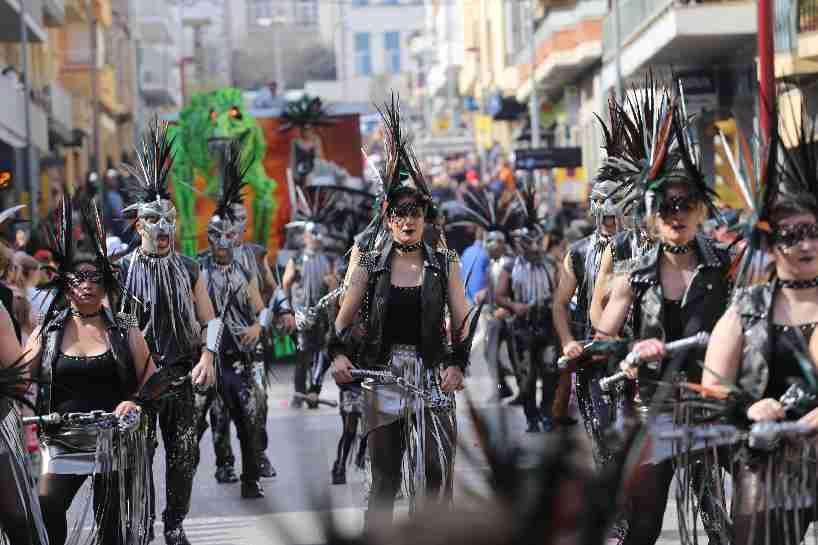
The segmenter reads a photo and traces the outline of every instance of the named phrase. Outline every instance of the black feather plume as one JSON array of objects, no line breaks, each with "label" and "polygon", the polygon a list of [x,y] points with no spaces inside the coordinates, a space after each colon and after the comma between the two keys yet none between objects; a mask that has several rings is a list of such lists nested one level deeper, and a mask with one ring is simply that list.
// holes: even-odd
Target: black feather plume
[{"label": "black feather plume", "polygon": [[232,221],[236,220],[232,205],[243,205],[243,192],[246,186],[245,177],[251,165],[250,161],[246,160],[242,152],[242,140],[233,140],[221,153],[220,162],[220,174],[222,189],[215,213],[221,218],[227,218]]},{"label": "black feather plume", "polygon": [[148,123],[147,131],[143,134],[140,144],[136,149],[137,164],[133,165],[123,165],[133,177],[133,181],[128,189],[129,194],[138,202],[154,201],[158,199],[171,199],[168,187],[168,178],[172,164],[174,139],[168,136],[168,124],[155,117]]}]

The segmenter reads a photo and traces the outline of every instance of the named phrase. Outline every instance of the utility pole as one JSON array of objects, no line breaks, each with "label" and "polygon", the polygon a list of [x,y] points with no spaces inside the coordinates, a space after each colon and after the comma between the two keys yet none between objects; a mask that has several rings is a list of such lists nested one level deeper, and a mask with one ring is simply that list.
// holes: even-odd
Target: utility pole
[{"label": "utility pole", "polygon": [[[98,68],[97,64],[98,50],[98,37],[97,35],[98,23],[95,6],[95,2],[91,1],[88,5],[89,30],[90,34],[90,58],[91,90],[92,112],[92,139],[93,159],[92,170],[97,173],[99,182],[102,182],[100,147],[100,128],[99,117],[100,119]],[[100,184],[104,192],[104,183]]]},{"label": "utility pole", "polygon": [[36,220],[38,215],[37,196],[37,178],[33,162],[30,113],[31,103],[31,89],[30,76],[28,66],[28,56],[29,44],[27,23],[25,19],[26,15],[26,9],[25,2],[20,2],[21,58],[23,87],[24,97],[24,110],[25,138],[24,160],[26,177],[30,198],[30,214],[32,220]]},{"label": "utility pole", "polygon": [[530,26],[529,49],[530,71],[530,82],[531,88],[529,100],[529,111],[531,120],[530,124],[531,130],[531,147],[536,148],[540,147],[540,112],[535,73],[536,71],[536,45],[535,41],[536,28],[534,12],[535,4],[534,0],[530,0],[529,4],[530,8],[529,16]]},{"label": "utility pole", "polygon": [[346,2],[340,2],[338,6],[340,17],[339,16],[340,33],[340,57],[336,62],[337,75],[341,78],[342,84],[342,91],[344,100],[347,101],[347,81],[348,77],[347,64],[347,59],[345,51],[346,45],[345,6]]},{"label": "utility pole", "polygon": [[230,0],[223,0],[223,23],[225,27],[225,40],[227,52],[227,63],[228,83],[231,87],[235,85],[234,70],[232,23],[232,11],[230,8]]},{"label": "utility pole", "polygon": [[762,136],[768,139],[772,131],[770,114],[776,100],[774,60],[773,25],[773,15],[772,0],[758,0],[757,9],[758,32],[757,37],[759,65],[759,99],[758,114]]},{"label": "utility pole", "polygon": [[453,17],[454,3],[444,3],[439,6],[446,10],[445,15],[446,19],[447,63],[447,100],[451,115],[450,126],[449,128],[451,133],[456,133],[460,125],[459,104],[457,103],[455,73],[453,69]]}]

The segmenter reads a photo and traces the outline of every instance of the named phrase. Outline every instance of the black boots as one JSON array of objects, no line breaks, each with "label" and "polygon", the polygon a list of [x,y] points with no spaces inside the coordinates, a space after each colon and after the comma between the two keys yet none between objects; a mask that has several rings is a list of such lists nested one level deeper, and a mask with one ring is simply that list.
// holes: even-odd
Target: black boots
[{"label": "black boots", "polygon": [[241,494],[242,498],[249,499],[256,499],[264,497],[264,491],[262,486],[259,480],[249,480],[247,481],[242,481],[241,486]]},{"label": "black boots", "polygon": [[227,465],[225,466],[218,466],[215,474],[215,478],[218,483],[223,484],[234,483],[239,480],[232,465]]},{"label": "black boots", "polygon": [[332,484],[337,485],[346,484],[346,480],[345,465],[336,460],[333,466],[331,474],[332,476]]},{"label": "black boots", "polygon": [[276,477],[277,473],[266,454],[261,454],[259,462],[259,470],[261,478],[271,478]]},{"label": "black boots", "polygon": [[183,517],[178,516],[175,514],[169,516],[167,513],[163,514],[165,545],[191,545],[185,534],[185,532],[182,526]]}]

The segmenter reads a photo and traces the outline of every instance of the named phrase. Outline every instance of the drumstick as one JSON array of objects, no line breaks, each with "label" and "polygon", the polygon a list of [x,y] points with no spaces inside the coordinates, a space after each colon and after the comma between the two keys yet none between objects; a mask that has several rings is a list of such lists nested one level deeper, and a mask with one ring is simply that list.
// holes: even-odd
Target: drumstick
[{"label": "drumstick", "polygon": [[294,398],[305,401],[310,402],[316,402],[319,404],[326,405],[334,408],[338,407],[338,402],[336,401],[323,398],[318,398],[315,400],[310,399],[308,395],[301,393],[296,392],[294,395]]}]

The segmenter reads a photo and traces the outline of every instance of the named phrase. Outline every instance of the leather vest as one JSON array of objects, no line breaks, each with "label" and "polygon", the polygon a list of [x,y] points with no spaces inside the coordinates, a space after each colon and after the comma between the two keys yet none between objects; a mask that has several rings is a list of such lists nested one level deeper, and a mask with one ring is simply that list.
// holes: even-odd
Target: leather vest
[{"label": "leather vest", "polygon": [[743,336],[743,349],[737,382],[741,389],[757,399],[761,399],[768,385],[770,373],[769,368],[772,352],[772,326],[771,313],[776,285],[776,281],[737,290],[733,301],[733,305],[740,318]]},{"label": "leather vest", "polygon": [[[53,369],[60,352],[64,331],[65,320],[70,316],[67,309],[59,313],[46,327],[43,339],[42,355],[37,376],[39,387],[37,399],[37,414],[49,414],[51,410],[51,394],[53,382]],[[112,315],[110,310],[103,306],[102,318],[105,323],[108,341],[116,366],[116,371],[123,391],[136,393],[139,382],[128,339],[128,327],[118,322]]]},{"label": "leather vest", "polygon": [[[713,240],[701,235],[696,236],[699,263],[681,302],[682,337],[692,336],[701,331],[710,331],[724,312],[729,301],[730,285],[727,276],[729,257],[725,251],[715,247]],[[634,293],[633,310],[635,338],[641,339],[654,338],[665,339],[664,316],[664,302],[659,269],[660,248],[655,246],[634,262],[634,267],[630,274],[630,283]],[[674,368],[688,372],[689,379],[696,380],[702,372],[696,362],[704,357],[704,348],[678,356],[682,359],[671,360],[671,365],[665,364],[663,368]],[[650,371],[644,365],[639,371]]]},{"label": "leather vest", "polygon": [[[451,250],[433,250],[428,244],[423,243],[424,267],[421,291],[423,315],[418,317],[421,321],[421,338],[420,355],[427,368],[445,366],[450,354],[445,325],[445,318],[448,301],[448,264],[457,257]],[[388,309],[391,280],[391,267],[392,243],[391,238],[385,242],[382,250],[370,252],[361,255],[361,263],[368,273],[366,297],[362,307],[365,324],[365,333],[358,360],[362,366],[368,368],[385,365],[387,362],[378,361],[384,347],[383,329]]]}]

